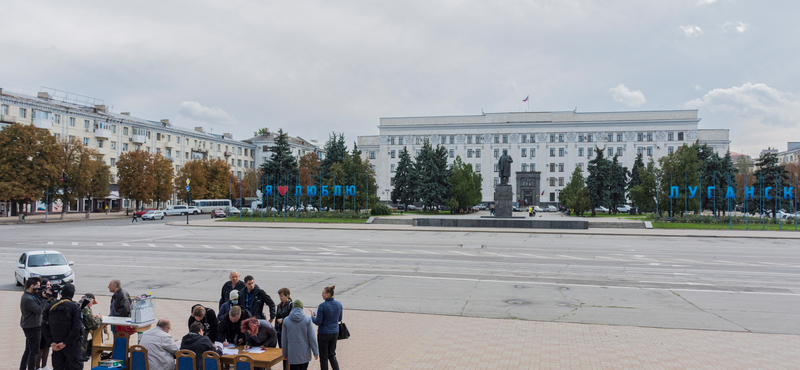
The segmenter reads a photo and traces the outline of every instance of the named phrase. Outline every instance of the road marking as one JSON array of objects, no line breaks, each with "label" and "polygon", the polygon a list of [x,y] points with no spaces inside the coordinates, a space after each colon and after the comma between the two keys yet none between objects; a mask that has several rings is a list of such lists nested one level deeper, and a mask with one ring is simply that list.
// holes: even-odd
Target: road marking
[{"label": "road marking", "polygon": [[103,246],[103,243],[96,243],[97,246]]},{"label": "road marking", "polygon": [[518,254],[530,257],[546,259],[550,259],[553,257],[548,257],[536,255],[524,253],[520,253]]},{"label": "road marking", "polygon": [[272,248],[264,246],[260,246],[258,247],[264,250],[272,250]]},{"label": "road marking", "polygon": [[384,251],[392,253],[400,254],[404,254],[406,253],[402,252],[386,249],[381,249]]},{"label": "road marking", "polygon": [[296,251],[303,251],[302,249],[295,247],[290,247],[288,248]]},{"label": "road marking", "polygon": [[183,245],[179,244],[175,244],[176,247],[181,248],[185,248]]},{"label": "road marking", "polygon": [[51,241],[50,241],[46,243],[48,244],[46,245],[52,245],[55,243]]},{"label": "road marking", "polygon": [[363,253],[369,253],[369,252],[359,249],[355,248],[353,248],[349,250],[352,250]]},{"label": "road marking", "polygon": [[243,248],[233,245],[229,246],[234,249],[241,249]]},{"label": "road marking", "polygon": [[582,260],[586,260],[583,258],[576,257],[564,255],[555,255],[558,257],[563,257],[573,259]]},{"label": "road marking", "polygon": [[512,256],[497,253],[489,252],[481,252],[484,254],[488,254],[497,256],[502,257],[510,257]]},{"label": "road marking", "polygon": [[148,246],[152,247],[156,247],[156,245],[154,244],[148,244]]},{"label": "road marking", "polygon": [[122,246],[129,247],[130,245],[126,243],[121,243]]},{"label": "road marking", "polygon": [[631,260],[627,260],[615,258],[599,256],[594,256],[594,258],[606,259],[615,261],[626,262],[631,262]]},{"label": "road marking", "polygon": [[71,245],[77,246],[78,244],[78,242],[72,242]]},{"label": "road marking", "polygon": [[705,264],[706,262],[697,261],[684,259],[677,259],[677,258],[673,260],[680,261],[682,261],[687,262],[699,264]]},{"label": "road marking", "polygon": [[319,247],[320,250],[323,250],[329,252],[333,252],[335,251],[327,248]]},{"label": "road marking", "polygon": [[423,253],[432,254],[436,254],[438,255],[439,253],[427,251],[421,250],[415,250],[415,251]]},{"label": "road marking", "polygon": [[202,245],[203,247],[208,249],[212,249],[212,247],[208,245]]},{"label": "road marking", "polygon": [[463,255],[470,256],[476,256],[476,255],[468,253],[457,251],[450,251],[450,252]]}]

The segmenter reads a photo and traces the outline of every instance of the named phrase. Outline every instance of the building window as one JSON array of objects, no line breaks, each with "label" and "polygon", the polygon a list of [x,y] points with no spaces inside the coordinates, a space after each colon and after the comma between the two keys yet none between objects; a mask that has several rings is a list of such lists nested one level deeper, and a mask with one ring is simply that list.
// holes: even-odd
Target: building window
[{"label": "building window", "polygon": [[559,134],[559,142],[564,142],[564,134]]},{"label": "building window", "polygon": [[609,147],[608,150],[608,154],[606,155],[610,158],[613,157],[614,150],[612,149],[614,148]]},{"label": "building window", "polygon": [[475,138],[475,143],[478,144],[482,144],[483,142],[483,136],[479,135],[476,135]]},{"label": "building window", "polygon": [[8,105],[3,104],[1,105],[0,106],[0,114],[7,115],[8,115],[9,107]]},{"label": "building window", "polygon": [[103,140],[101,139],[97,139],[97,144],[98,148],[102,148],[103,146]]},{"label": "building window", "polygon": [[578,134],[577,138],[578,140],[578,142],[584,142],[584,135],[582,134]]},{"label": "building window", "polygon": [[555,148],[550,148],[550,157],[555,157]]},{"label": "building window", "polygon": [[477,172],[481,172],[481,164],[476,164],[475,167],[475,171]]},{"label": "building window", "polygon": [[[129,133],[128,127],[123,127],[123,135],[128,135]],[[73,123],[75,122],[72,122],[71,124],[71,126],[74,126],[74,124],[72,124]],[[72,118],[70,119],[72,120]]]},{"label": "building window", "polygon": [[499,157],[499,149],[494,149],[494,157],[497,158]]},{"label": "building window", "polygon": [[682,132],[678,132],[678,141],[683,141],[684,139],[684,133]]},{"label": "building window", "polygon": [[522,143],[526,143],[527,139],[527,135],[526,134],[522,134],[521,137],[520,142]]},{"label": "building window", "polygon": [[613,133],[608,133],[607,136],[607,141],[609,142],[613,142]]},{"label": "building window", "polygon": [[122,151],[124,152],[128,151],[128,145],[127,143],[123,143],[122,147]]},{"label": "building window", "polygon": [[370,151],[369,154],[369,159],[376,159],[376,152],[374,151]]},{"label": "building window", "polygon": [[536,142],[536,138],[535,134],[531,134],[529,137],[529,141],[530,143],[534,143]]},{"label": "building window", "polygon": [[240,158],[237,162],[237,166],[240,167],[242,166],[242,161]]},{"label": "building window", "polygon": [[146,147],[146,152],[150,153],[151,151],[149,146]]},{"label": "building window", "polygon": [[27,109],[23,108],[19,108],[19,117],[22,118],[26,118],[27,116]]},{"label": "building window", "polygon": [[499,139],[499,135],[494,135],[494,143],[500,143]]},{"label": "building window", "polygon": [[88,130],[90,127],[90,121],[88,120],[84,120],[84,126],[85,130]]},{"label": "building window", "polygon": [[653,154],[653,148],[651,147],[647,147],[647,154],[648,156],[652,156]]},{"label": "building window", "polygon": [[587,147],[587,157],[592,157],[594,153],[593,148],[589,147],[588,149]]},{"label": "building window", "polygon": [[447,143],[447,139],[446,141],[447,137],[443,135],[441,137],[441,144],[443,144],[443,145]]},{"label": "building window", "polygon": [[455,149],[450,149],[449,152],[449,156],[450,158],[454,158],[455,157],[454,150]]},{"label": "building window", "polygon": [[242,155],[242,149],[241,147],[236,149],[238,149],[238,155]]},{"label": "building window", "polygon": [[472,149],[468,149],[467,152],[467,156],[468,158],[472,158],[473,156],[473,151]]},{"label": "building window", "polygon": [[553,142],[555,142],[555,138],[556,138],[555,134],[550,134],[550,140],[551,144]]},{"label": "building window", "polygon": [[415,153],[415,157],[418,157],[420,153],[420,149],[416,149]]},{"label": "building window", "polygon": [[115,166],[116,160],[115,158],[111,158],[110,160],[110,164],[111,166]]},{"label": "building window", "polygon": [[623,154],[623,148],[621,147],[617,147],[616,150],[617,155],[620,156]]},{"label": "building window", "polygon": [[249,167],[249,165],[248,160],[244,160],[244,167]]},{"label": "building window", "polygon": [[550,163],[550,172],[555,172],[556,170],[556,164],[554,163]]},{"label": "building window", "polygon": [[637,149],[637,153],[638,155],[642,155],[643,153],[643,147],[638,147]]},{"label": "building window", "polygon": [[521,151],[521,157],[526,157],[527,151],[527,149],[526,148],[522,148]]},{"label": "building window", "polygon": [[477,158],[481,158],[481,149],[476,149],[475,152],[475,157]]},{"label": "building window", "polygon": [[396,170],[396,164],[391,164],[390,167],[390,172],[395,172]]},{"label": "building window", "polygon": [[498,169],[498,165],[496,162],[494,165],[494,172],[499,172]]},{"label": "building window", "polygon": [[559,148],[559,157],[564,157],[565,151],[565,149],[563,148]]},{"label": "building window", "polygon": [[564,163],[559,163],[558,167],[559,169],[558,173],[559,172],[564,172]]},{"label": "building window", "polygon": [[550,186],[553,187],[555,186],[556,182],[556,178],[554,177],[550,177],[549,180]]},{"label": "building window", "polygon": [[527,172],[527,164],[525,163],[521,163],[521,172]]},{"label": "building window", "polygon": [[455,144],[455,136],[451,135],[450,137],[449,135],[449,143],[451,144]]},{"label": "building window", "polygon": [[579,170],[580,169],[583,173],[584,169],[584,163],[578,163]]},{"label": "building window", "polygon": [[644,141],[644,134],[640,132],[638,133],[637,134],[637,141]]},{"label": "building window", "polygon": [[404,138],[402,136],[398,136],[398,143],[399,145],[403,145],[404,143]]},{"label": "building window", "polygon": [[674,147],[673,146],[669,146],[668,149],[668,154],[671,155],[672,155],[674,151]]},{"label": "building window", "polygon": [[506,134],[507,135],[503,135],[502,138],[502,142],[504,143],[508,143],[508,135]]},{"label": "building window", "polygon": [[56,133],[54,133],[54,138],[55,136],[56,140],[59,140],[60,138],[60,134]]},{"label": "building window", "polygon": [[587,140],[585,141],[589,142],[593,142],[593,134],[587,134]]},{"label": "building window", "polygon": [[58,125],[60,125],[61,121],[61,115],[57,114],[55,114],[54,117],[54,123]]},{"label": "building window", "polygon": [[89,139],[87,138],[83,138],[83,142],[84,146],[88,146],[89,144]]},{"label": "building window", "polygon": [[535,148],[531,148],[530,151],[530,157],[535,157],[536,155],[536,150]]},{"label": "building window", "polygon": [[653,134],[652,132],[648,132],[647,135],[647,141],[653,141]]},{"label": "building window", "polygon": [[530,163],[529,168],[530,172],[535,172],[535,163]]},{"label": "building window", "polygon": [[391,158],[396,158],[396,152],[395,150],[391,150],[390,155]]},{"label": "building window", "polygon": [[674,132],[669,132],[668,135],[668,141],[674,141]]},{"label": "building window", "polygon": [[395,145],[395,138],[396,137],[392,136],[390,137],[389,138],[389,144],[391,145]]},{"label": "building window", "polygon": [[472,144],[473,138],[473,136],[472,135],[468,135],[467,138],[467,144]]},{"label": "building window", "polygon": [[578,148],[578,155],[582,157],[583,155],[584,157],[584,149],[585,148],[582,147]]},{"label": "building window", "polygon": [[622,139],[623,137],[622,133],[617,133],[617,140],[618,142],[622,142],[624,140]]},{"label": "building window", "polygon": [[69,126],[74,127],[75,127],[75,118],[73,117],[69,117],[68,122],[69,122]]},{"label": "building window", "polygon": [[564,177],[559,177],[559,186],[564,186]]},{"label": "building window", "polygon": [[494,180],[494,186],[497,186],[498,185],[500,181],[498,177],[495,177]]},{"label": "building window", "polygon": [[390,186],[394,186],[395,184],[395,179],[396,178],[392,177],[390,179]]}]

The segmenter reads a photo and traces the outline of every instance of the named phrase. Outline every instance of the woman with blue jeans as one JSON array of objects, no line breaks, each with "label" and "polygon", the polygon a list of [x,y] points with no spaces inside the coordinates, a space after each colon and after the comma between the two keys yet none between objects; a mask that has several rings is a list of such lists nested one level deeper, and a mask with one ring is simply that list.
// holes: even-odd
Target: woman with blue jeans
[{"label": "woman with blue jeans", "polygon": [[312,310],[312,320],[314,324],[318,326],[318,334],[317,338],[318,344],[321,370],[328,370],[328,361],[333,370],[339,370],[339,367],[335,352],[338,338],[339,328],[339,324],[342,320],[342,314],[343,308],[341,303],[333,298],[335,286],[332,286],[323,288],[322,297],[325,301],[318,306],[316,315]]}]

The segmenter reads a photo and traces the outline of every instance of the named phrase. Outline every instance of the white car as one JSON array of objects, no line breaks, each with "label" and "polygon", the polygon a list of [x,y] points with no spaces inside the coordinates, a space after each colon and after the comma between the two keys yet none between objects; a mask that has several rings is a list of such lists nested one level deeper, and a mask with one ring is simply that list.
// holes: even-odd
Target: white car
[{"label": "white car", "polygon": [[15,273],[16,286],[22,286],[28,278],[35,277],[43,277],[49,279],[51,285],[57,286],[66,283],[75,283],[75,275],[71,268],[74,262],[70,261],[68,262],[60,252],[52,250],[46,250],[42,251],[32,251],[22,254],[18,261]]},{"label": "white car", "polygon": [[626,213],[630,212],[631,208],[631,207],[627,205],[622,205],[624,206],[618,206],[617,209],[618,212]]},{"label": "white car", "polygon": [[550,205],[547,210],[549,212],[558,212],[558,208],[556,206]]},{"label": "white car", "polygon": [[241,213],[239,209],[235,207],[231,206],[230,208],[229,206],[227,210],[229,215],[237,215]]},{"label": "white car", "polygon": [[609,209],[603,206],[599,206],[595,208],[595,212],[597,213],[598,212],[608,213],[609,211]]},{"label": "white car", "polygon": [[160,211],[167,215],[183,215],[190,214],[197,215],[203,212],[195,206],[177,205],[172,205],[174,206],[169,206],[163,210]]},{"label": "white car", "polygon": [[534,208],[533,206],[534,212],[543,212],[546,211],[542,208],[538,206],[534,206]]},{"label": "white car", "polygon": [[144,213],[146,214],[141,215],[141,219],[144,221],[145,220],[154,220],[158,219],[163,220],[165,215],[164,216],[164,212],[156,210],[151,210]]}]

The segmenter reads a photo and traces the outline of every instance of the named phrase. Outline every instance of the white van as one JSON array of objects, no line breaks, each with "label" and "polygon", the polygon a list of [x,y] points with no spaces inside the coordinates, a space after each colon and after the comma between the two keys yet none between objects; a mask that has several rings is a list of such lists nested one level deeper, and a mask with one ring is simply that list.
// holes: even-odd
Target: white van
[{"label": "white van", "polygon": [[202,213],[198,208],[194,206],[178,205],[169,206],[161,211],[166,215],[181,215],[192,214],[194,215]]}]

